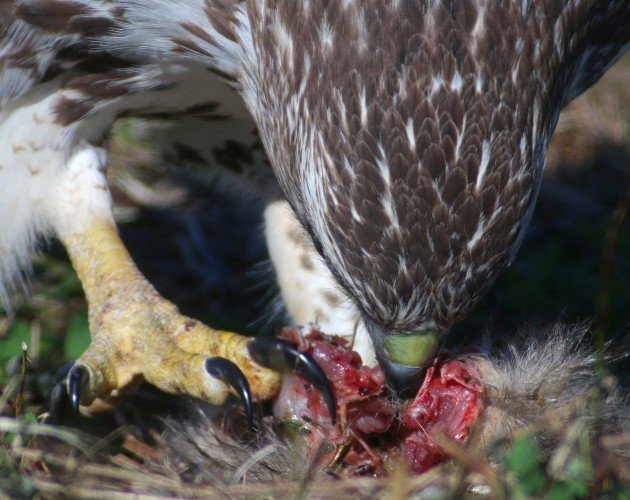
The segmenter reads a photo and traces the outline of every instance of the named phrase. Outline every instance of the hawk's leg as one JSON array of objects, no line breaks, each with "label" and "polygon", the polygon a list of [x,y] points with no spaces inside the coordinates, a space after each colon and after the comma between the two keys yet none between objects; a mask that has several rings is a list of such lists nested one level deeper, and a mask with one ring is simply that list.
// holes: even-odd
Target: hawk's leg
[{"label": "hawk's leg", "polygon": [[87,370],[87,389],[82,397],[82,403],[91,404],[95,398],[112,400],[129,389],[141,378],[167,392],[183,393],[221,404],[229,392],[229,386],[206,373],[204,363],[209,356],[229,359],[238,365],[251,383],[255,398],[268,398],[277,390],[279,378],[276,373],[253,364],[247,349],[248,339],[229,332],[219,332],[180,314],[175,306],[162,298],[137,270],[111,222],[104,220],[95,220],[84,231],[61,236],[82,282],[88,300],[92,344],[76,363]]},{"label": "hawk's leg", "polygon": [[[270,398],[279,390],[280,376],[277,370],[264,367],[296,369],[305,373],[325,392],[330,392],[320,369],[313,361],[289,347],[269,339],[251,339],[229,332],[217,331],[181,314],[175,306],[160,296],[137,269],[119,236],[111,216],[111,202],[100,163],[94,150],[86,149],[72,159],[54,193],[55,229],[66,248],[82,283],[89,305],[89,319],[92,343],[70,371],[67,384],[71,397],[78,398],[86,413],[106,409],[144,380],[167,392],[202,398],[215,404],[222,404],[234,388],[250,408],[249,398],[258,399]],[[328,393],[329,408],[333,401]]]},{"label": "hawk's leg", "polygon": [[280,199],[268,203],[265,212],[265,225],[266,239],[270,257],[273,262],[282,298],[293,323],[299,325],[317,324],[324,332],[341,336],[349,340],[353,349],[359,353],[366,364],[373,365],[376,361],[371,341],[361,320],[358,310],[338,287],[329,271],[317,253],[311,241],[298,221],[286,200]]}]

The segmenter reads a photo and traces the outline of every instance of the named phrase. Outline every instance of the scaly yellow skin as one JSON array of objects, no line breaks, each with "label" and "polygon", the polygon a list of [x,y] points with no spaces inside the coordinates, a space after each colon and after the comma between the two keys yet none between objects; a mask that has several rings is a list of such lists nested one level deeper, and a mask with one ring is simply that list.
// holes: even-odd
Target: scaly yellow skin
[{"label": "scaly yellow skin", "polygon": [[214,404],[223,404],[231,389],[223,382],[207,374],[203,366],[206,358],[215,356],[229,359],[238,365],[249,381],[254,399],[267,399],[279,390],[280,376],[277,372],[259,366],[250,359],[246,348],[250,339],[231,332],[214,330],[193,319],[181,315],[176,306],[161,297],[138,270],[121,240],[113,223],[107,220],[94,220],[85,231],[60,236],[81,281],[89,304],[89,318],[92,340],[90,348],[76,361],[88,370],[89,379],[82,391],[81,401],[83,413],[94,413],[109,408],[123,395],[133,390],[139,381],[144,380],[169,393],[184,394],[204,399]]}]

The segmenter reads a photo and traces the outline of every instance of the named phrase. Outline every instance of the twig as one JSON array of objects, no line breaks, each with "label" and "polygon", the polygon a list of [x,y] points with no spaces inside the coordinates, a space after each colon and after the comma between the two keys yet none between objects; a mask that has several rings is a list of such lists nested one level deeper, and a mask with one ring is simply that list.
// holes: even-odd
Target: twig
[{"label": "twig", "polygon": [[25,342],[22,342],[21,363],[20,373],[19,380],[18,392],[16,396],[14,407],[14,414],[16,418],[21,415],[22,405],[25,390],[26,374],[26,365],[28,360],[27,356],[27,352],[28,348]]}]

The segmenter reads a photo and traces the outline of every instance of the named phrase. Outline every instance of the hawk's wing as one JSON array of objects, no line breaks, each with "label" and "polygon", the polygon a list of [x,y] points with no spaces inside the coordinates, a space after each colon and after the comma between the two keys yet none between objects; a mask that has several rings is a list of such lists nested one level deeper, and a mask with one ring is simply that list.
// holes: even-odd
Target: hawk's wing
[{"label": "hawk's wing", "polygon": [[[59,52],[77,42],[80,36],[73,36],[68,33],[67,25],[69,13],[63,18],[60,14],[54,15],[48,10],[55,3],[49,2],[32,2],[0,1],[0,102],[12,97],[17,97],[25,93],[44,78],[47,73],[56,65]],[[22,7],[29,4],[32,8],[30,16]]]},{"label": "hawk's wing", "polygon": [[[151,59],[168,59],[173,57],[171,42],[179,43],[180,51],[230,78],[237,78],[239,44],[233,33],[233,25],[239,12],[245,12],[248,6],[255,12],[268,9],[283,12],[286,1],[279,0],[270,7],[260,0],[170,0],[151,1],[107,0],[0,0],[0,100],[25,93],[35,84],[63,69],[68,69],[88,55],[106,52],[138,63]],[[591,86],[628,47],[630,42],[630,8],[627,1],[580,0],[568,3],[560,0],[546,0],[544,10],[551,15],[563,9],[563,30],[554,35],[571,41],[567,46],[574,54],[566,103]],[[523,1],[524,9],[532,9],[536,3]],[[487,2],[477,0],[472,2],[481,6]]]},{"label": "hawk's wing", "polygon": [[[565,105],[593,85],[619,57],[630,49],[630,3],[626,0],[606,1],[597,0],[568,2],[564,9],[560,25],[562,30],[558,29],[554,36],[557,44],[559,36],[566,40],[567,82],[562,82],[567,86],[564,103]],[[548,4],[562,5],[566,3],[556,0],[547,0]]]},{"label": "hawk's wing", "polygon": [[229,27],[234,20],[236,0],[138,0],[0,0],[0,102],[21,96],[39,83],[76,67],[83,72],[92,72],[110,68],[140,66],[151,63],[178,63],[188,61],[216,72],[227,80],[236,80],[238,47]]}]

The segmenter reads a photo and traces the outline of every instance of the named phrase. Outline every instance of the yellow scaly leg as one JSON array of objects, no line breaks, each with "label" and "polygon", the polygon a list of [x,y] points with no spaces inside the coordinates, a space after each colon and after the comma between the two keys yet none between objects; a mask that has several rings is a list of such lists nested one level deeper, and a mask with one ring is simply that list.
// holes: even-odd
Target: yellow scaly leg
[{"label": "yellow scaly leg", "polygon": [[231,390],[224,381],[207,374],[204,364],[208,356],[230,359],[239,367],[249,381],[254,399],[270,398],[279,389],[280,373],[253,363],[247,347],[252,340],[234,333],[214,330],[197,321],[181,315],[175,306],[160,296],[138,270],[121,240],[113,223],[108,220],[94,220],[86,230],[61,237],[82,283],[89,305],[89,318],[92,340],[90,347],[77,361],[76,366],[83,366],[88,374],[81,395],[83,410],[88,413],[108,408],[143,379],[167,392],[187,394],[221,405]]}]

